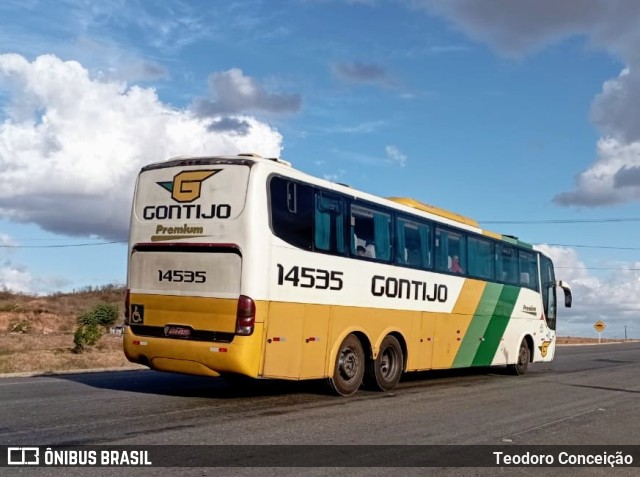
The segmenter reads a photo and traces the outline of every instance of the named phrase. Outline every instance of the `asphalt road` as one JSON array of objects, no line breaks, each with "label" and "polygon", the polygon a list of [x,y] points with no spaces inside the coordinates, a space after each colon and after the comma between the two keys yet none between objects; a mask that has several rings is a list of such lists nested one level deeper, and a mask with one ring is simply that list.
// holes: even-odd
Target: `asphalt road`
[{"label": "asphalt road", "polygon": [[[216,378],[203,378],[146,371],[133,371],[0,379],[0,445],[81,445],[221,444],[440,445],[631,445],[640,444],[640,343],[559,347],[554,363],[531,365],[526,376],[510,376],[502,367],[412,374],[406,377],[393,393],[358,392],[353,398],[331,396],[321,382],[280,382],[260,381],[248,389],[237,389]],[[512,475],[614,475],[637,475],[632,469],[573,468],[457,469],[402,469],[394,469],[396,475],[491,475],[508,472]],[[148,468],[135,470],[135,475],[300,475],[299,469],[243,469]],[[349,475],[389,475],[389,469],[351,469]],[[305,469],[304,475],[335,475],[335,468]],[[125,469],[91,469],[91,474],[122,475]],[[66,475],[84,475],[88,469],[58,469]],[[51,475],[52,469],[30,469],[29,474]]]}]

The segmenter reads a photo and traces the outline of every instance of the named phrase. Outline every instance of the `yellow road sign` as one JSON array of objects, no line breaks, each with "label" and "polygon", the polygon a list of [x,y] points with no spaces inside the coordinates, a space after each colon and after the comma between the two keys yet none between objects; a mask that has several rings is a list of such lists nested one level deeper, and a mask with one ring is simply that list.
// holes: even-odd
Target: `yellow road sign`
[{"label": "yellow road sign", "polygon": [[594,325],[594,327],[598,333],[601,333],[606,327],[605,323],[603,321],[599,320]]}]

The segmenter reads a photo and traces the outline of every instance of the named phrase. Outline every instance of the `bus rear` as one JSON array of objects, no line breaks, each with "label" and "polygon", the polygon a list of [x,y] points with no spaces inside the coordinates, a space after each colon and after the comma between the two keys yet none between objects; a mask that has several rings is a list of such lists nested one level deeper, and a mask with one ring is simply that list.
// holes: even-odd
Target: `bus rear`
[{"label": "bus rear", "polygon": [[247,211],[246,200],[253,161],[236,158],[196,158],[174,160],[144,167],[138,177],[131,218],[124,351],[130,361],[143,364],[157,370],[212,376],[227,372],[256,376],[259,368],[262,325],[256,318],[260,313],[261,304],[242,294],[242,270]]}]

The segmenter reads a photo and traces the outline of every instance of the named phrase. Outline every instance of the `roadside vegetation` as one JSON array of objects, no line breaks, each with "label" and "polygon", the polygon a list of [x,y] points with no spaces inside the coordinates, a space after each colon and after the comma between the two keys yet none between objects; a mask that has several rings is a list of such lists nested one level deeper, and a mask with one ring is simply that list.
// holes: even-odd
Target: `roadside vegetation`
[{"label": "roadside vegetation", "polygon": [[0,373],[29,372],[46,372],[79,369],[130,367],[122,351],[122,336],[109,333],[111,327],[122,324],[124,307],[124,286],[108,285],[97,288],[86,288],[70,293],[58,293],[47,296],[35,296],[0,290]]}]

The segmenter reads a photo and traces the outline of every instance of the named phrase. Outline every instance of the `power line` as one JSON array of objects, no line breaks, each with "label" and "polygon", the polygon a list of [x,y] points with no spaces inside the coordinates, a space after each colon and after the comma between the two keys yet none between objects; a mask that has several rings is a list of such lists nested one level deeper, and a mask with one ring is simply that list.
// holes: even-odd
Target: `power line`
[{"label": "power line", "polygon": [[0,245],[0,248],[65,248],[78,247],[99,246],[115,244],[122,243],[127,243],[126,239],[119,241],[113,241],[94,243],[67,244],[49,245]]},{"label": "power line", "polygon": [[560,219],[538,220],[487,220],[479,220],[478,222],[485,224],[564,224],[587,223],[602,223],[625,222],[640,222],[640,218],[598,218],[596,219]]},{"label": "power line", "polygon": [[640,247],[624,247],[612,246],[590,245],[564,244],[550,243],[546,245],[553,246],[557,246],[577,248],[588,248],[601,249],[624,250],[630,250],[635,251],[640,250]]},{"label": "power line", "polygon": [[640,268],[626,268],[604,267],[572,267],[558,266],[553,267],[556,269],[585,270],[605,270],[610,271],[614,270],[615,271],[640,271]]}]

